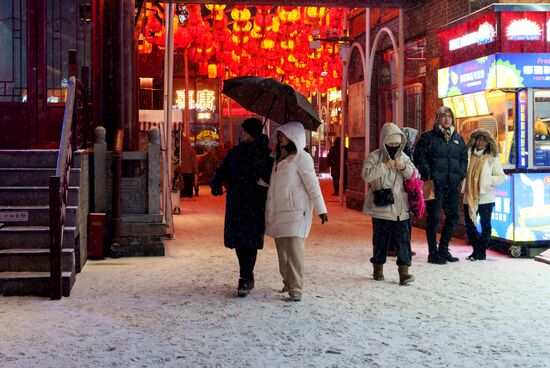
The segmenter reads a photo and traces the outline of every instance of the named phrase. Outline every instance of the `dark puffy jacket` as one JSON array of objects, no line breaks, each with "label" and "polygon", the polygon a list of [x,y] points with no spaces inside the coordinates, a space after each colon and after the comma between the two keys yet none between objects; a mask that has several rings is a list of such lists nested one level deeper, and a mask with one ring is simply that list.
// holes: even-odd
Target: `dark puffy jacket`
[{"label": "dark puffy jacket", "polygon": [[431,130],[423,133],[415,147],[414,154],[414,163],[420,173],[422,180],[432,179],[436,187],[441,188],[447,186],[451,188],[457,188],[460,182],[466,177],[468,161],[467,148],[463,139],[455,130],[447,143],[443,134],[437,127]]},{"label": "dark puffy jacket", "polygon": [[260,179],[269,184],[273,160],[270,156],[267,136],[261,135],[254,143],[241,143],[231,149],[221,165],[216,170],[211,182],[213,192],[222,193],[222,183],[227,186],[224,234],[224,245],[229,248],[250,248],[262,249],[264,244],[265,222],[265,209],[268,187],[257,184]]}]

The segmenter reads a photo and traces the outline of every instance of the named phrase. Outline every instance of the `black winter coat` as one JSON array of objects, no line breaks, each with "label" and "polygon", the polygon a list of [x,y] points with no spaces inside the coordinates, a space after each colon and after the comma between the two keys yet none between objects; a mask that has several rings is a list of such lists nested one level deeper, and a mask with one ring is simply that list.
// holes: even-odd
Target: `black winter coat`
[{"label": "black winter coat", "polygon": [[414,152],[414,163],[420,173],[422,180],[432,179],[436,188],[458,188],[460,182],[466,177],[468,161],[467,148],[463,139],[455,130],[447,143],[442,132],[437,127],[429,131],[423,133],[415,147]]},{"label": "black winter coat", "polygon": [[231,149],[221,165],[217,168],[211,182],[211,188],[221,193],[222,184],[225,184],[227,189],[224,234],[224,245],[229,248],[239,248],[262,249],[264,244],[265,224],[265,207],[268,188],[257,183],[260,177],[265,183],[269,183],[273,161],[270,155],[267,136],[261,135],[254,143],[241,143]]}]

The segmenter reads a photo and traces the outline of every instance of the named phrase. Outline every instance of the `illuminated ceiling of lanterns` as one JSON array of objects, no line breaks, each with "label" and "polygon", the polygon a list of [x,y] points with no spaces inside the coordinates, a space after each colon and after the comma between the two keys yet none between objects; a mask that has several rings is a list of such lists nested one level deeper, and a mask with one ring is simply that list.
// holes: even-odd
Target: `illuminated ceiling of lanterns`
[{"label": "illuminated ceiling of lanterns", "polygon": [[[196,68],[196,75],[212,78],[228,78],[238,76],[252,75],[282,79],[302,93],[319,92],[324,93],[341,85],[342,65],[339,56],[339,45],[335,42],[320,42],[320,47],[314,50],[309,46],[315,35],[334,38],[345,34],[343,29],[345,9],[338,8],[277,6],[229,6],[217,4],[177,4],[174,19],[174,47],[177,52],[188,47],[190,68]],[[154,45],[163,49],[165,44],[164,8],[155,2],[145,2],[137,23],[139,31],[138,53],[150,53]]]}]

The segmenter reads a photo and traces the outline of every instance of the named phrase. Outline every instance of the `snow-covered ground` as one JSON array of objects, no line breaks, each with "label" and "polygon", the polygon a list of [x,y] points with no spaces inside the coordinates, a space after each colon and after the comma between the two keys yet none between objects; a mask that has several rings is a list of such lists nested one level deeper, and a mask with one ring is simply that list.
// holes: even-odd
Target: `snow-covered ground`
[{"label": "snow-covered ground", "polygon": [[316,222],[306,243],[304,299],[298,303],[288,302],[276,291],[282,287],[273,240],[266,238],[266,247],[259,254],[256,270],[256,287],[247,298],[234,297],[239,269],[234,252],[222,246],[224,198],[212,198],[204,187],[198,200],[182,201],[182,214],[175,217],[176,240],[166,241],[166,257],[109,259],[88,262],[73,288],[71,297],[56,301],[40,298],[0,297],[0,367],[416,367],[550,367],[550,266],[530,259],[514,259],[491,252],[485,262],[464,261],[471,249],[458,239],[452,243],[451,251],[462,259],[459,263],[442,265],[427,264],[424,230],[413,229],[413,248],[416,252],[411,269],[417,280],[409,286],[399,286],[395,257],[385,267],[386,282],[372,281],[369,259],[372,253],[370,219],[355,211],[339,208],[336,197],[328,196],[329,222],[323,226]]}]

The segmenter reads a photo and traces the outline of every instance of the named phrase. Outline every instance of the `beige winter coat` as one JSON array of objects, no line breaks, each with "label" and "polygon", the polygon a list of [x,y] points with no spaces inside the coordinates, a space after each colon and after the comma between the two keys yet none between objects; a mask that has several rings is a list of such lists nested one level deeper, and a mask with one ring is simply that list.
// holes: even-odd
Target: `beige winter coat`
[{"label": "beige winter coat", "polygon": [[312,208],[319,215],[327,212],[321,191],[318,179],[315,172],[313,159],[310,154],[304,151],[305,143],[305,132],[301,123],[295,123],[291,122],[281,126],[276,131],[280,131],[294,143],[298,153],[290,155],[279,162],[274,163],[270,180],[266,206],[266,234],[274,238],[289,237],[295,237],[306,238],[310,232],[312,220]]},{"label": "beige winter coat", "polygon": [[[490,132],[485,129],[480,128],[473,131],[468,142],[468,163],[469,165],[472,151],[475,147],[476,138],[482,135],[488,141],[488,148],[483,154],[491,155],[485,162],[482,168],[479,180],[480,190],[478,204],[495,203],[495,196],[494,192],[496,187],[502,183],[503,183],[506,177],[499,160],[498,145]],[[468,176],[462,183],[462,193],[466,192]],[[463,200],[467,205],[467,195],[464,195]]]},{"label": "beige winter coat", "polygon": [[[365,200],[363,209],[363,213],[374,218],[396,221],[399,219],[400,221],[409,219],[408,196],[404,189],[403,180],[411,178],[414,172],[418,178],[419,176],[418,172],[408,156],[402,151],[406,143],[406,137],[395,123],[386,123],[383,127],[380,134],[380,148],[374,151],[365,159],[361,174],[363,179],[370,184]],[[394,133],[398,133],[403,136],[402,141],[394,160],[402,162],[405,166],[405,170],[389,169],[385,164],[389,159],[385,144],[386,137]],[[386,206],[375,206],[373,199],[373,190],[392,188],[394,199],[394,204]]]}]

